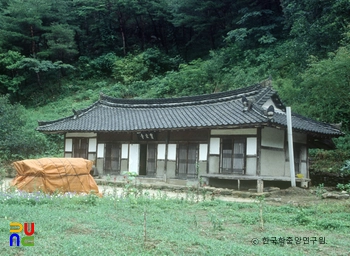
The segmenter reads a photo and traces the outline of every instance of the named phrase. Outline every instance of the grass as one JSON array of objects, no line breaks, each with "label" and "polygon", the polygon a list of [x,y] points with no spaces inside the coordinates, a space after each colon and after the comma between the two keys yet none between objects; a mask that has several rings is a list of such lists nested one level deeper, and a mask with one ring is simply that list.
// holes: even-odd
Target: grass
[{"label": "grass", "polygon": [[[39,192],[30,194],[17,191],[5,192],[0,193],[0,239],[1,255],[194,255],[348,255],[350,251],[350,201],[323,201],[317,206],[318,220],[314,219],[316,208],[312,206],[302,208],[289,205],[276,206],[265,203],[263,207],[264,229],[260,229],[261,206],[257,203],[240,203],[209,200],[196,203],[192,200],[178,199],[170,199],[164,196],[154,197],[143,195],[136,197],[127,197],[115,194],[99,198],[93,195],[78,196],[70,193],[66,194],[45,195]],[[9,247],[10,222],[35,222],[35,245],[31,247]],[[263,244],[264,238],[275,238],[300,237],[325,237],[326,244],[313,243],[307,244],[287,244]],[[259,244],[253,244],[257,239]]]}]

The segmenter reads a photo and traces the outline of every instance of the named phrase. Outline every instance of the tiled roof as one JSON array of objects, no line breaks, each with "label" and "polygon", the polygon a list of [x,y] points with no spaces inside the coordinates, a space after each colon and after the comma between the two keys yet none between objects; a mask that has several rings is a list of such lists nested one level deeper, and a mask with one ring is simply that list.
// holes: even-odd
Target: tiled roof
[{"label": "tiled roof", "polygon": [[[119,99],[101,95],[99,100],[89,107],[75,112],[75,115],[53,121],[45,122],[39,122],[38,131],[45,132],[54,132],[58,133],[69,132],[102,132],[125,131],[161,130],[178,129],[231,127],[233,126],[250,127],[265,125],[282,126],[286,126],[286,115],[282,112],[285,108],[279,99],[276,92],[270,87],[265,87],[259,84],[236,90],[219,93],[205,95],[176,98],[158,99]],[[339,130],[328,124],[322,123],[294,114],[292,120],[294,129],[321,136],[338,136],[342,134]],[[283,110],[276,113],[273,121],[269,123],[267,118],[264,114],[262,105],[271,98],[277,108]],[[242,97],[244,96],[253,102],[253,107],[249,110],[243,113]]]}]

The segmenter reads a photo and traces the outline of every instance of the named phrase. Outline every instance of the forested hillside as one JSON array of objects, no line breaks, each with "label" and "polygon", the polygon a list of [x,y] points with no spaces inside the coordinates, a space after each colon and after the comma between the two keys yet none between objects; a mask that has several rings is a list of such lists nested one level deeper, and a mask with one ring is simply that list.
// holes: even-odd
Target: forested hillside
[{"label": "forested hillside", "polygon": [[[170,97],[217,92],[247,86],[271,77],[275,87],[286,104],[292,106],[293,111],[323,121],[342,124],[345,132],[350,130],[350,0],[267,0],[263,1],[247,0],[200,0],[18,0],[0,0],[0,110],[3,114],[10,109],[12,114],[0,116],[0,135],[3,139],[0,143],[0,160],[28,157],[34,154],[54,154],[57,143],[61,141],[59,137],[46,137],[33,131],[36,125],[36,119],[46,119],[58,118],[71,113],[72,107],[86,106],[98,98],[99,92],[118,97]],[[349,138],[345,137],[337,141],[341,149],[349,149]],[[15,117],[22,122],[14,122]]]}]

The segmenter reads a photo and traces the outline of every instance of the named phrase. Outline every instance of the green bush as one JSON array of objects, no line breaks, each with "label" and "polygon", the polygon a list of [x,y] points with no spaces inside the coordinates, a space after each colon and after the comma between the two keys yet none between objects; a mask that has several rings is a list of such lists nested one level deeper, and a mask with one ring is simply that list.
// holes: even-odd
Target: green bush
[{"label": "green bush", "polygon": [[79,76],[83,79],[98,77],[98,78],[105,77],[109,77],[112,75],[113,71],[114,63],[117,61],[118,57],[113,53],[108,53],[104,55],[102,55],[94,59],[92,59],[89,57],[85,56],[81,56],[77,64],[77,71],[79,72]]},{"label": "green bush", "polygon": [[316,228],[323,230],[338,230],[342,228],[347,228],[347,227],[346,223],[343,222],[338,220],[326,219],[322,219],[322,220],[318,222]]},{"label": "green bush", "polygon": [[310,151],[310,156],[312,159],[310,166],[310,169],[315,171],[316,172],[326,172],[337,173],[342,174],[340,173],[346,174],[348,171],[348,165],[346,165],[348,159],[350,159],[350,151],[348,150],[341,149],[338,149],[334,150],[316,150]]},{"label": "green bush", "polygon": [[163,53],[159,50],[155,48],[150,48],[139,54],[129,54],[123,58],[117,59],[114,64],[114,68],[113,77],[119,82],[126,85],[130,85],[134,82],[141,81],[146,81],[151,79],[157,76],[165,74],[167,71],[176,70],[180,62],[180,59],[176,57],[174,58],[168,56]]},{"label": "green bush", "polygon": [[350,160],[346,160],[344,163],[344,164],[340,170],[341,174],[349,175],[350,173]]},{"label": "green bush", "polygon": [[259,218],[258,214],[254,215],[252,215],[248,213],[241,215],[241,222],[244,224],[253,225],[259,223]]},{"label": "green bush", "polygon": [[302,208],[300,208],[297,212],[297,214],[295,218],[294,217],[294,221],[298,224],[302,225],[306,225],[312,222],[312,219],[308,216],[307,211],[306,211]]},{"label": "green bush", "polygon": [[344,190],[348,192],[349,194],[350,192],[350,183],[346,184],[339,184],[341,183],[337,184],[336,188],[340,190]]},{"label": "green bush", "polygon": [[32,129],[28,129],[25,110],[22,106],[17,104],[13,105],[9,102],[8,97],[4,96],[0,96],[0,121],[1,125],[0,132],[0,162],[4,162],[11,161],[16,159],[20,159],[27,158],[33,155],[40,154],[46,151],[47,141],[44,135],[40,134],[36,132]]}]

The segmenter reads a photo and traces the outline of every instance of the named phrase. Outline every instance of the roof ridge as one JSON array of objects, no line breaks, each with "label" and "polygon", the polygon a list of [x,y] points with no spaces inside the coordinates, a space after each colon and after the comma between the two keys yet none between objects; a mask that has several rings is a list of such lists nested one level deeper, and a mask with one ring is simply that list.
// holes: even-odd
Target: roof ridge
[{"label": "roof ridge", "polygon": [[309,122],[318,123],[316,124],[323,125],[325,127],[326,127],[335,131],[341,131],[341,129],[333,126],[332,124],[322,121],[319,121],[313,118],[309,118],[299,114],[291,112],[293,118],[293,116],[294,116],[306,121]]},{"label": "roof ridge", "polygon": [[74,114],[63,118],[55,119],[57,120],[45,121],[39,120],[37,121],[39,126],[49,125],[53,123],[62,121],[73,118],[75,117],[75,118],[79,117],[83,115],[88,111],[90,110],[97,105],[101,103],[98,101],[94,102],[94,103],[87,107],[76,111],[73,109]]},{"label": "roof ridge", "polygon": [[209,94],[190,96],[179,97],[171,98],[163,98],[141,99],[128,99],[116,98],[102,94],[100,94],[100,100],[103,104],[111,106],[117,106],[140,107],[145,107],[168,106],[180,106],[193,105],[205,103],[212,103],[229,100],[235,99],[247,94],[248,96],[256,94],[258,90],[262,88],[260,84],[255,84],[255,85],[228,91]]},{"label": "roof ridge", "polygon": [[232,100],[244,96],[242,95],[249,96],[256,94],[259,89],[263,88],[261,84],[257,84],[253,85],[228,91],[209,94],[171,98],[155,99],[128,99],[116,98],[102,94],[100,94],[100,99],[89,106],[85,108],[75,111],[73,110],[74,114],[66,117],[50,121],[46,121],[38,120],[38,126],[44,126],[63,121],[73,118],[77,118],[84,115],[94,107],[100,104],[107,106],[114,107],[142,108],[167,107],[182,106],[197,105],[202,104],[222,102]]},{"label": "roof ridge", "polygon": [[270,87],[263,87],[257,95],[256,94],[255,101],[256,99],[255,103],[260,106],[261,106],[267,101],[263,99],[269,98],[275,93],[277,93]]}]

